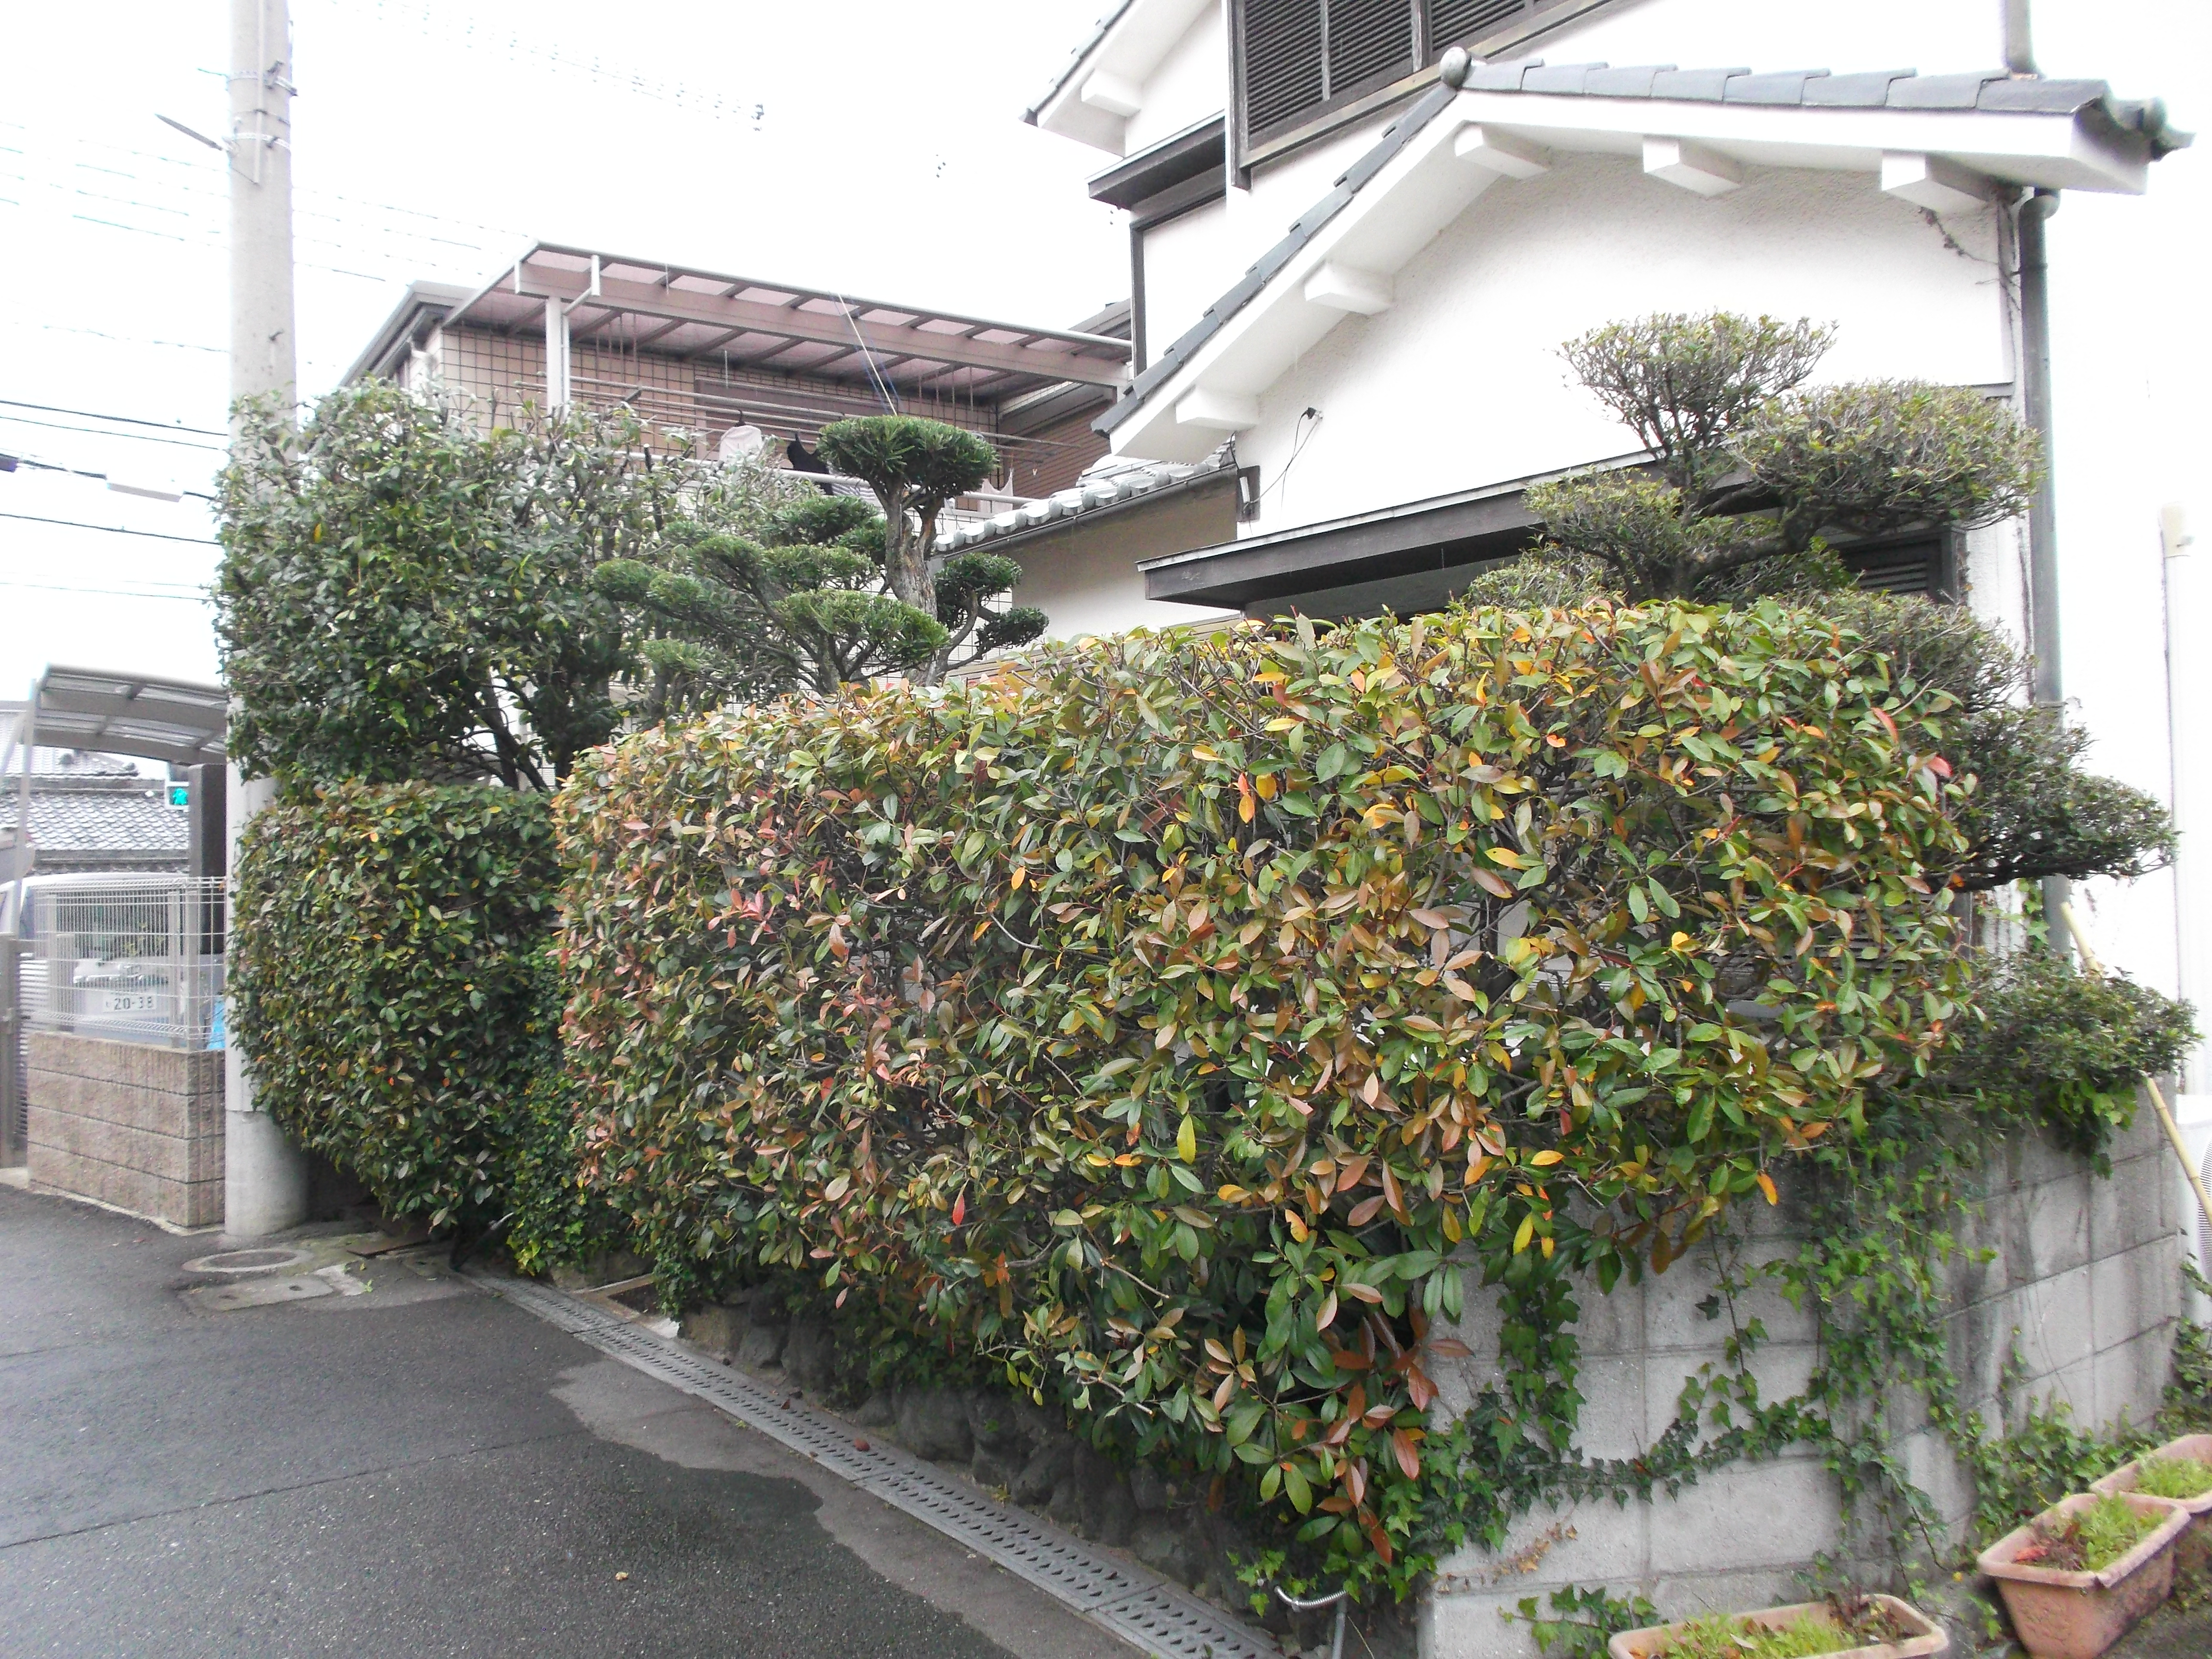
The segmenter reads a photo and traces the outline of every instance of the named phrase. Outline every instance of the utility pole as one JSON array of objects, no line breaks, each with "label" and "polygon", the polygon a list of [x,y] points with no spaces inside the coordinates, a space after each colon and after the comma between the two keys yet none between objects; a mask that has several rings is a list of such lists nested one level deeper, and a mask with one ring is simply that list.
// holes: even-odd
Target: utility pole
[{"label": "utility pole", "polygon": [[[233,400],[276,394],[289,410],[297,396],[292,234],[290,105],[294,92],[289,0],[231,0],[231,36],[228,62],[231,283],[230,389]],[[298,1224],[308,1217],[307,1158],[254,1103],[242,1050],[226,1035],[225,1232],[239,1237],[263,1237]],[[229,853],[226,868],[235,876],[239,839],[246,823],[272,796],[269,780],[245,781],[233,763],[228,778],[226,817]]]}]

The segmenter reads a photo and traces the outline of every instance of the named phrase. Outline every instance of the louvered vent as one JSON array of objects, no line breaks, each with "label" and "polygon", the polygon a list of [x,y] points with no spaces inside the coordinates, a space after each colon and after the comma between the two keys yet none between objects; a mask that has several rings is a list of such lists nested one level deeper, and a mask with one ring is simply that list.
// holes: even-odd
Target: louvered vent
[{"label": "louvered vent", "polygon": [[1535,0],[1425,0],[1429,52],[1433,57],[1447,46],[1534,9]]},{"label": "louvered vent", "polygon": [[1333,98],[1365,82],[1409,73],[1419,66],[1413,6],[1407,0],[1328,0],[1328,95]]},{"label": "louvered vent", "polygon": [[1322,0],[1246,0],[1243,18],[1243,73],[1247,131],[1261,133],[1324,101]]},{"label": "louvered vent", "polygon": [[1841,550],[1841,559],[1860,588],[1894,594],[1938,597],[1942,592],[1943,546],[1941,541],[1927,541],[1863,550]]}]

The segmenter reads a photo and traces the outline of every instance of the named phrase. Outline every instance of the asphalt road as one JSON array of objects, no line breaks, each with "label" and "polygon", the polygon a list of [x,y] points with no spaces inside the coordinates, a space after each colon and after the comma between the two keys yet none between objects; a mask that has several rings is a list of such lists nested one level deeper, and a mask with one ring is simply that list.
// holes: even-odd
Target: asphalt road
[{"label": "asphalt road", "polygon": [[183,1262],[221,1246],[211,1234],[187,1239],[58,1199],[0,1188],[0,1648],[9,1655],[253,1658],[262,1656],[720,1656],[1127,1659],[1133,1651],[997,1567],[685,1395],[617,1364],[424,1261],[371,1265],[368,1293],[211,1314],[185,1301]]}]

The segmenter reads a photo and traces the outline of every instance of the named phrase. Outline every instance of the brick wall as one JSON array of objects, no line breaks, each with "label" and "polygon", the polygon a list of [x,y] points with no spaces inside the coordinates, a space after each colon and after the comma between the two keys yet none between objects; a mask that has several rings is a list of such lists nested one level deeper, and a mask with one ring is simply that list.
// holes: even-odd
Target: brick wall
[{"label": "brick wall", "polygon": [[223,1054],[113,1042],[59,1033],[32,1032],[28,1037],[27,1152],[31,1182],[96,1200],[180,1226],[220,1223],[223,1212],[224,1124]]}]

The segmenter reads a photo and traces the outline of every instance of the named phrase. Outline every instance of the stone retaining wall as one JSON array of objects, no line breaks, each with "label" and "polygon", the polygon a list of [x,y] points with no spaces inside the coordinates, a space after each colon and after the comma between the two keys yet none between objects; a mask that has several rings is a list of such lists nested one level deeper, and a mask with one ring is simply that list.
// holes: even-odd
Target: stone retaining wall
[{"label": "stone retaining wall", "polygon": [[32,1182],[90,1198],[182,1227],[220,1223],[224,1202],[224,1054],[133,1044],[60,1033],[31,1032],[28,1036],[27,1152]]},{"label": "stone retaining wall", "polygon": [[[2066,1401],[2082,1425],[2146,1421],[2159,1407],[2182,1300],[2183,1218],[2173,1161],[2147,1104],[2113,1148],[2110,1179],[2048,1142],[2023,1137],[1987,1175],[1985,1201],[1964,1220],[1950,1282],[1949,1356],[1966,1406],[1994,1419],[2007,1363],[2018,1358],[2014,1403]],[[1675,1497],[1620,1507],[1608,1499],[1523,1516],[1499,1552],[1464,1549],[1442,1563],[1423,1618],[1422,1652],[1439,1659],[1534,1659],[1526,1626],[1506,1624],[1500,1613],[1572,1583],[1649,1595],[1667,1619],[1803,1600],[1805,1571],[1842,1540],[1840,1488],[1814,1454],[1804,1451],[1711,1474]],[[1717,1261],[1700,1248],[1660,1276],[1581,1296],[1583,1407],[1577,1444],[1590,1457],[1633,1457],[1652,1445],[1674,1419],[1683,1382],[1709,1362],[1720,1370],[1731,1313],[1714,1297]],[[1765,1400],[1801,1393],[1817,1357],[1814,1322],[1765,1285],[1734,1308],[1736,1322],[1762,1321],[1769,1338],[1754,1366]],[[1939,1433],[1923,1427],[1905,1435],[1900,1449],[1914,1483],[1931,1495],[1960,1542],[1974,1503],[1969,1479]],[[1456,1410],[1495,1374],[1498,1322],[1493,1297],[1470,1275],[1460,1336],[1474,1355],[1437,1377]],[[1743,1261],[1788,1255],[1801,1232],[1785,1208],[1762,1217],[1741,1248]],[[1912,1395],[1892,1418],[1899,1430],[1913,1430]]]}]

